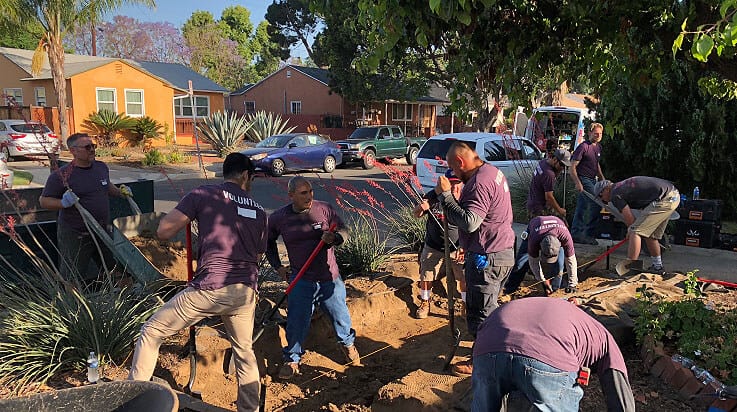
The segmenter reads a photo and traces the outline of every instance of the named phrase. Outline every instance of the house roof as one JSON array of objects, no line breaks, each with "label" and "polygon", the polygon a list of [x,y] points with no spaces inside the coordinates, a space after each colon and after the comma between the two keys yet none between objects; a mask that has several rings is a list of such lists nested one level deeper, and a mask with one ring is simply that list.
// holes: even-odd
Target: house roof
[{"label": "house roof", "polygon": [[[169,63],[141,62],[132,60],[71,54],[65,54],[64,72],[67,79],[79,74],[116,61],[121,61],[169,84],[173,87],[184,91],[188,89],[188,80],[193,80],[193,89],[197,91],[219,92],[226,93],[226,89],[187,67],[181,64]],[[21,80],[46,79],[52,79],[48,58],[44,55],[44,62],[40,73],[36,77],[32,73],[31,68],[33,55],[35,51],[20,49],[0,47],[0,53],[6,57],[27,73],[29,77]]]},{"label": "house roof", "polygon": [[329,70],[315,67],[311,67],[292,65],[287,65],[290,67],[301,72],[306,75],[326,85],[329,85]]},{"label": "house roof", "polygon": [[239,95],[243,94],[252,88],[256,83],[248,83],[246,84],[240,88],[230,93],[231,96]]},{"label": "house roof", "polygon": [[198,91],[218,92],[227,93],[227,89],[214,82],[208,78],[181,64],[173,63],[138,61],[127,60],[130,62],[142,68],[146,71],[160,78],[164,79],[178,88],[188,91],[188,81],[191,80],[193,84],[193,90]]}]

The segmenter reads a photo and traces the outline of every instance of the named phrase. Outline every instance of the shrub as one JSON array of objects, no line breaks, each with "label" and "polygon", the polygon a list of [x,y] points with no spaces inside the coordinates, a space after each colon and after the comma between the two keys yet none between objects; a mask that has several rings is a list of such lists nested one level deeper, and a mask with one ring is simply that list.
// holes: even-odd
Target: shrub
[{"label": "shrub", "polygon": [[160,137],[164,130],[164,126],[154,119],[148,116],[146,116],[138,119],[132,129],[133,134],[131,140],[132,146],[140,145],[144,146],[144,149],[151,145],[151,141]]},{"label": "shrub", "polygon": [[115,136],[117,132],[127,131],[132,129],[136,125],[136,120],[125,115],[113,112],[109,110],[104,109],[97,112],[93,112],[83,121],[83,126],[98,136],[98,143],[102,146],[110,146],[114,144]]},{"label": "shrub", "polygon": [[[529,222],[527,210],[527,199],[530,187],[531,177],[521,176],[510,187],[510,193],[513,211],[513,218],[514,222],[523,223],[527,224]],[[575,210],[576,201],[578,193],[570,175],[565,176],[562,172],[557,181],[554,190],[554,196],[560,205],[565,208],[568,220],[571,221]],[[565,200],[564,197],[564,182],[565,184]]]},{"label": "shrub", "polygon": [[166,163],[166,157],[157,149],[152,149],[146,153],[144,158],[141,163],[145,166],[162,165]]},{"label": "shrub", "polygon": [[189,161],[190,156],[187,155],[183,153],[176,148],[166,155],[168,164],[169,163],[176,164],[185,163]]},{"label": "shrub", "polygon": [[425,240],[426,234],[426,215],[419,219],[414,216],[412,206],[401,206],[395,214],[389,215],[388,224],[389,233],[391,237],[398,241],[398,247],[403,248],[407,248],[414,252],[418,252]]},{"label": "shrub", "polygon": [[247,120],[251,125],[246,133],[246,137],[253,142],[259,142],[270,136],[281,134],[291,133],[296,127],[287,127],[288,120],[282,121],[281,115],[275,115],[271,112],[267,113],[264,111],[259,111],[254,114],[248,115]]},{"label": "shrub", "polygon": [[366,274],[378,271],[380,267],[389,261],[390,256],[397,248],[387,248],[387,238],[380,236],[375,220],[363,214],[355,214],[347,221],[348,239],[335,250],[336,258],[341,274],[345,278],[360,274]]},{"label": "shrub", "polygon": [[212,145],[220,157],[224,157],[229,153],[237,151],[242,143],[244,136],[249,130],[251,126],[249,121],[244,117],[239,116],[236,112],[230,112],[225,111],[214,113],[203,120],[202,124],[196,127],[202,132],[204,141]]}]

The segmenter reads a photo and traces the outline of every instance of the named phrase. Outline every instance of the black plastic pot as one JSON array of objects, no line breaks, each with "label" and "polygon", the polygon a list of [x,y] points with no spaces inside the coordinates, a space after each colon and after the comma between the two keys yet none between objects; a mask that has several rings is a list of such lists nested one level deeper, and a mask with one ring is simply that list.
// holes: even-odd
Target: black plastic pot
[{"label": "black plastic pot", "polygon": [[169,388],[153,382],[133,381],[116,381],[114,382],[102,383],[38,394],[33,396],[0,400],[0,412],[6,412],[34,411],[41,412],[100,412],[104,411],[127,412],[149,411],[154,412],[178,412],[178,399],[176,394]]}]

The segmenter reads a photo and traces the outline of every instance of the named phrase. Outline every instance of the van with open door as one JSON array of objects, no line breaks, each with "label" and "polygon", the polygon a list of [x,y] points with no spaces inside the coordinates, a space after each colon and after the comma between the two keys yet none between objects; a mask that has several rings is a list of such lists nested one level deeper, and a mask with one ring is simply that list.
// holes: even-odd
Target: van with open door
[{"label": "van with open door", "polygon": [[585,138],[587,124],[595,120],[595,112],[582,108],[558,106],[545,106],[534,109],[525,129],[525,137],[534,143],[544,153],[550,141],[555,148],[564,148],[572,152]]}]

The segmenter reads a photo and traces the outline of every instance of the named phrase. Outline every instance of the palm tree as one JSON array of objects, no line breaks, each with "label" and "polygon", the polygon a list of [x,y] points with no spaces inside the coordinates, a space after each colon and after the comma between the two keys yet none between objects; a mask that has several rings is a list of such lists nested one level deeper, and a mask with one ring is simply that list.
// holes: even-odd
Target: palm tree
[{"label": "palm tree", "polygon": [[155,7],[154,0],[1,0],[0,5],[0,16],[4,16],[16,24],[39,23],[44,31],[33,56],[32,69],[33,74],[39,74],[43,64],[44,52],[48,55],[48,59],[59,108],[59,121],[63,141],[65,145],[69,130],[68,119],[66,115],[67,100],[66,83],[64,72],[64,50],[62,41],[65,34],[80,25],[99,20],[103,14],[120,6],[124,3],[142,4],[151,7]]}]

